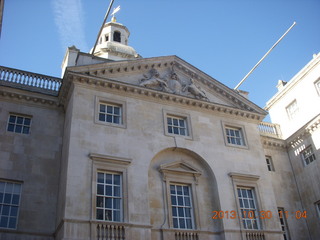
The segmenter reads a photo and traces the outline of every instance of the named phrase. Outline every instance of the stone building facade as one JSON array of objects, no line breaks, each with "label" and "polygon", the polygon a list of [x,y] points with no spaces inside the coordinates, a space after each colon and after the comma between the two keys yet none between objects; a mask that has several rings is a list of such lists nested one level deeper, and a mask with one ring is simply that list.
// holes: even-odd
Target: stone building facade
[{"label": "stone building facade", "polygon": [[[261,122],[267,113],[245,97],[176,56],[142,58],[128,44],[129,30],[117,22],[106,23],[94,54],[83,53],[74,47],[68,49],[63,62],[63,75],[61,79],[3,67],[0,72],[0,137],[0,195],[0,239],[48,240],[95,239],[160,239],[217,239],[244,240],[316,239],[320,236],[319,227],[319,141],[318,118],[309,119],[301,126],[297,126],[297,135],[283,138],[279,131],[283,126]],[[297,149],[302,137],[306,146],[312,145],[313,154],[306,166],[299,165]],[[319,60],[317,68],[307,69],[319,78]],[[269,111],[278,104],[273,102],[268,105]]]}]

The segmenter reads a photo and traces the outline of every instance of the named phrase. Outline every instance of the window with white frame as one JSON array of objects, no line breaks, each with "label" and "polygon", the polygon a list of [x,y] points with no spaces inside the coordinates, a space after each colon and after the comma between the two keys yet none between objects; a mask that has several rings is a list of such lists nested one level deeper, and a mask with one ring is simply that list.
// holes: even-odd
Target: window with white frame
[{"label": "window with white frame", "polygon": [[315,159],[316,161],[316,158],[312,148],[312,146],[307,147],[305,150],[304,149],[301,153],[301,155],[305,165],[307,165],[314,161]]},{"label": "window with white frame", "polygon": [[99,121],[111,123],[116,124],[122,124],[122,109],[120,105],[116,105],[107,103],[100,103],[99,106]]},{"label": "window with white frame", "polygon": [[278,214],[281,226],[281,228],[283,232],[283,236],[284,240],[288,240],[290,239],[289,234],[288,227],[286,219],[286,214],[284,210],[284,208],[278,208]]},{"label": "window with white frame", "polygon": [[192,139],[191,123],[190,116],[190,115],[182,113],[178,113],[171,111],[163,110],[164,124],[165,135],[170,136],[180,136],[188,139]]},{"label": "window with white frame", "polygon": [[98,172],[97,174],[96,209],[96,219],[99,220],[112,221],[117,222],[121,222],[123,218],[122,217],[122,182],[121,175],[116,173],[102,172]]},{"label": "window with white frame", "polygon": [[7,131],[12,132],[24,134],[29,134],[30,132],[31,121],[31,117],[29,116],[13,114],[10,114],[9,117],[7,127]]},{"label": "window with white frame", "polygon": [[20,204],[21,192],[21,183],[12,182],[8,181],[0,180],[0,228],[9,229],[16,229],[17,227],[19,208]]},{"label": "window with white frame", "polygon": [[265,156],[267,167],[269,172],[270,171],[275,171],[274,164],[273,166],[273,161],[271,157],[272,156]]},{"label": "window with white frame", "polygon": [[246,146],[245,140],[244,138],[244,134],[242,128],[239,127],[225,126],[225,132],[227,144],[231,145],[242,146]]},{"label": "window with white frame", "polygon": [[193,217],[192,200],[190,186],[186,185],[176,184],[170,184],[170,190],[171,204],[172,212],[173,228],[186,229],[193,229]]},{"label": "window with white frame", "polygon": [[168,115],[167,118],[167,123],[168,133],[171,134],[179,135],[184,136],[188,136],[188,130],[186,118],[182,117]]},{"label": "window with white frame", "polygon": [[253,188],[239,187],[237,187],[237,191],[239,204],[240,208],[242,222],[245,229],[260,229],[260,226],[258,216],[258,211],[257,207]]},{"label": "window with white frame", "polygon": [[298,105],[296,100],[295,100],[289,104],[286,108],[287,114],[289,118],[289,119],[293,119],[297,114],[299,111]]}]

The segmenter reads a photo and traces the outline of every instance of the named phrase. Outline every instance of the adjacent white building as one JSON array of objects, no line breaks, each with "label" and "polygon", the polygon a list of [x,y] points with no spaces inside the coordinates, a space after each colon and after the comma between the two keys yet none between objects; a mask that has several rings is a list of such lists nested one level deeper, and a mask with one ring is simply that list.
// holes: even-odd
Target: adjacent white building
[{"label": "adjacent white building", "polygon": [[319,89],[319,54],[293,80],[289,81],[267,105],[272,120],[279,125],[261,123],[267,112],[251,102],[245,97],[176,56],[142,58],[128,43],[129,31],[125,26],[116,22],[110,22],[105,25],[93,54],[83,53],[75,47],[68,48],[62,64],[62,79],[54,78],[5,67],[0,68],[0,160],[0,238],[33,240],[110,239],[209,239],[247,240],[314,239],[320,238],[319,209],[319,106],[319,91],[308,99],[313,102],[313,113],[304,114],[306,119],[295,122],[296,129],[288,128],[276,114],[288,113],[287,106],[296,99],[300,109],[304,109],[303,95],[294,93],[296,85],[313,84],[314,90]]}]

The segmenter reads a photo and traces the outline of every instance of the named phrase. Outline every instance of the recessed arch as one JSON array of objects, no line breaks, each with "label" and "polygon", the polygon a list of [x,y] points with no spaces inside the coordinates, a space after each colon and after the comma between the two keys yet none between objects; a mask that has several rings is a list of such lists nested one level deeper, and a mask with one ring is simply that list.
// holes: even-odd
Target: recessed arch
[{"label": "recessed arch", "polygon": [[170,199],[170,189],[171,184],[184,184],[190,187],[192,194],[193,208],[194,216],[192,230],[201,231],[207,231],[218,232],[222,230],[222,220],[212,221],[212,211],[220,211],[220,203],[216,179],[213,170],[206,160],[193,151],[183,148],[166,148],[156,154],[151,160],[148,171],[148,187],[150,218],[150,223],[153,229],[152,234],[152,239],[159,239],[160,233],[165,235],[170,238],[170,234],[172,234],[172,229],[175,229],[174,224],[172,203]]}]

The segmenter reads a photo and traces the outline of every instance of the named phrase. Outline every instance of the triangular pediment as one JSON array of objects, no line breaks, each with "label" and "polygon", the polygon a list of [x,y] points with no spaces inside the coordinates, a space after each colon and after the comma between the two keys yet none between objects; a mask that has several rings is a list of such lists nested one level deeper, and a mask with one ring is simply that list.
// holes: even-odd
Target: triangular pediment
[{"label": "triangular pediment", "polygon": [[177,174],[191,174],[196,176],[200,176],[202,173],[202,172],[191,165],[185,162],[181,161],[178,161],[176,162],[165,164],[160,165],[159,171],[168,173]]},{"label": "triangular pediment", "polygon": [[176,56],[168,56],[166,57],[160,57],[141,59],[122,61],[117,61],[80,66],[72,67],[67,68],[70,74],[77,74],[97,79],[119,83],[129,84],[138,88],[171,95],[199,100],[204,102],[217,104],[222,106],[251,112],[262,116],[267,115],[265,111],[244,97],[238,92],[233,90]]}]

